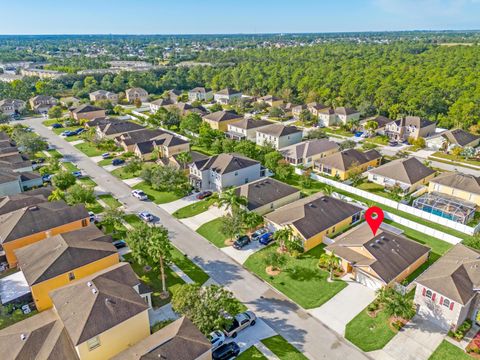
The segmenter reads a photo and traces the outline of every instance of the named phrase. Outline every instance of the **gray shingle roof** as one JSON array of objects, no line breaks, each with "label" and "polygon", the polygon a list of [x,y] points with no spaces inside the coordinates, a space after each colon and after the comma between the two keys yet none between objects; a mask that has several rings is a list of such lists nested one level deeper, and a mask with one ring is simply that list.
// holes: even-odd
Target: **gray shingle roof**
[{"label": "gray shingle roof", "polygon": [[457,172],[445,172],[434,178],[430,182],[461,190],[480,195],[480,178],[470,174],[466,174]]},{"label": "gray shingle roof", "polygon": [[315,139],[302,142],[279,149],[280,153],[285,157],[298,159],[302,159],[317,155],[327,151],[335,150],[339,150],[339,145],[332,141],[325,139]]},{"label": "gray shingle roof", "polygon": [[229,126],[247,130],[265,126],[273,124],[272,123],[272,122],[264,120],[257,120],[250,118],[245,118],[237,122],[230,123]]},{"label": "gray shingle roof", "polygon": [[281,137],[301,132],[302,134],[302,130],[294,126],[287,126],[280,124],[273,124],[262,128],[256,131],[262,133],[276,137]]},{"label": "gray shingle roof", "polygon": [[354,165],[358,166],[368,162],[372,160],[382,158],[381,154],[377,151],[373,149],[366,152],[361,152],[355,149],[348,149],[346,150],[332,154],[318,160],[317,163],[322,164],[326,166],[344,171],[348,170]]},{"label": "gray shingle roof", "polygon": [[194,163],[201,171],[210,170],[215,172],[219,174],[225,174],[229,173],[252,166],[260,164],[259,162],[243,156],[236,154],[224,153],[210,157],[208,160],[201,160]]},{"label": "gray shingle roof", "polygon": [[412,157],[405,159],[398,159],[385,164],[368,172],[379,175],[404,183],[412,185],[435,173],[435,171],[425,165],[414,157]]},{"label": "gray shingle roof", "polygon": [[218,111],[204,116],[203,118],[212,121],[216,122],[220,122],[227,121],[235,119],[240,119],[244,116],[240,115],[239,115],[232,111]]}]

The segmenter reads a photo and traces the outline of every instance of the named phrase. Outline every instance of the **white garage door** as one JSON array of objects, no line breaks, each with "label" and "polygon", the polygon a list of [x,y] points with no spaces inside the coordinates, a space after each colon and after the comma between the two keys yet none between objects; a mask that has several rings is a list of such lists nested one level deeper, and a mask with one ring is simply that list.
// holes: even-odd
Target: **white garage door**
[{"label": "white garage door", "polygon": [[366,274],[362,272],[358,271],[356,273],[356,281],[371,289],[376,290],[380,289],[383,285],[381,282]]}]

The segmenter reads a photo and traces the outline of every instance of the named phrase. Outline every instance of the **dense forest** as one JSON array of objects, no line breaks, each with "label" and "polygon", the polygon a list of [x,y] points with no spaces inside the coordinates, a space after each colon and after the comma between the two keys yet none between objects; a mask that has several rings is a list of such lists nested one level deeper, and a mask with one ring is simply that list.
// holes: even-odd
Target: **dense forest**
[{"label": "dense forest", "polygon": [[[451,43],[437,44],[439,38],[429,38],[427,33],[414,40],[410,37],[388,41],[337,41],[280,47],[240,47],[202,50],[195,53],[195,60],[213,64],[213,66],[177,67],[172,64],[149,72],[111,74],[86,77],[72,74],[56,80],[42,80],[27,78],[20,82],[0,83],[0,98],[10,97],[27,98],[35,93],[58,95],[72,94],[76,96],[86,98],[89,92],[100,88],[118,92],[132,86],[144,87],[150,94],[160,94],[166,90],[174,88],[184,90],[197,86],[206,86],[218,89],[228,86],[242,90],[246,94],[257,95],[272,94],[280,96],[293,103],[302,103],[316,101],[335,106],[350,106],[358,108],[364,115],[384,114],[394,119],[407,114],[423,116],[438,121],[440,126],[469,128],[480,123],[480,49],[477,32],[462,40],[463,46],[455,43],[459,39],[453,38]],[[78,56],[71,60],[66,59],[51,61],[58,66],[73,66],[77,68],[105,67],[106,57],[95,57]],[[141,43],[147,40],[140,38],[117,40],[123,46]],[[248,44],[248,37],[232,37],[227,44],[238,42]],[[150,38],[145,46],[145,52],[157,46]],[[116,42],[108,43],[107,39],[100,39],[114,49]],[[164,45],[173,39],[165,37],[160,43]],[[13,46],[15,42],[11,40],[7,46]]]}]

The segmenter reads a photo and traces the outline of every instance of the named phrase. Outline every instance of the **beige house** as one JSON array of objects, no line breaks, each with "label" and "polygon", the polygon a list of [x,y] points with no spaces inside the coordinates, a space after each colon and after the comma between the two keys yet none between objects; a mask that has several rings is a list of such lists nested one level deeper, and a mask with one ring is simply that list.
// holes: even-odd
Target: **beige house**
[{"label": "beige house", "polygon": [[272,124],[272,122],[264,120],[256,120],[252,118],[245,118],[241,120],[233,122],[228,124],[228,131],[226,132],[226,136],[232,139],[236,140],[240,140],[245,139],[255,142],[256,140],[256,132],[262,128],[268,126]]},{"label": "beige house", "polygon": [[215,92],[214,93],[214,101],[221,104],[228,104],[232,102],[241,98],[242,96],[242,92],[231,88],[226,88],[219,91]]},{"label": "beige house", "polygon": [[47,113],[49,109],[57,104],[57,100],[53,97],[51,96],[41,95],[37,95],[29,100],[29,103],[32,110],[37,113]]},{"label": "beige house", "polygon": [[266,146],[268,143],[276,149],[278,149],[298,143],[302,141],[303,134],[302,130],[294,126],[286,126],[282,124],[275,123],[270,125],[257,129],[256,134],[256,144],[262,146]]},{"label": "beige house", "polygon": [[154,155],[158,157],[158,159],[168,159],[183,152],[190,152],[190,142],[169,133],[165,133],[156,137],[152,140],[149,140],[144,142],[136,143],[133,151],[141,160],[151,160]]},{"label": "beige house", "polygon": [[414,157],[403,159],[398,159],[368,171],[368,180],[372,182],[383,186],[386,188],[400,187],[404,193],[410,193],[427,184],[435,175],[435,171],[427,166]]},{"label": "beige house", "polygon": [[208,101],[206,102],[213,100],[213,93],[212,89],[207,88],[203,87],[196,87],[188,92],[188,97],[190,102],[199,101]]},{"label": "beige house", "polygon": [[97,118],[106,117],[106,113],[104,109],[88,104],[83,104],[74,109],[70,111],[70,116],[74,119],[78,121],[82,119],[93,120],[91,119]]},{"label": "beige house", "polygon": [[360,118],[360,113],[356,110],[352,108],[342,107],[334,108],[326,107],[318,110],[318,122],[320,126],[325,127],[343,125],[349,122],[358,121]]},{"label": "beige house", "polygon": [[142,129],[134,131],[127,132],[122,134],[114,138],[116,144],[124,149],[124,151],[134,151],[136,144],[154,140],[158,137],[165,134],[165,131],[158,129],[154,129],[142,128]]},{"label": "beige house", "polygon": [[135,87],[137,88],[131,88],[126,90],[125,92],[127,101],[131,103],[133,103],[136,99],[140,99],[141,102],[145,102],[148,101],[148,92],[145,90],[141,88]]},{"label": "beige house", "polygon": [[295,119],[298,119],[299,118],[302,111],[307,110],[309,110],[308,109],[307,105],[303,104],[304,105],[296,105],[291,107],[291,111],[292,115]]},{"label": "beige house", "polygon": [[261,215],[265,214],[301,198],[300,190],[292,186],[271,178],[264,178],[244,185],[239,186],[239,187],[235,189],[237,196],[244,196],[248,201],[246,207],[247,211],[253,211]]},{"label": "beige house", "polygon": [[219,111],[203,116],[203,122],[209,124],[211,128],[225,132],[228,130],[228,125],[232,123],[237,122],[243,118],[243,116],[239,115],[232,111]]},{"label": "beige house", "polygon": [[16,99],[5,99],[0,101],[0,113],[1,113],[5,115],[11,115],[18,114],[24,110],[26,105],[25,101]]},{"label": "beige house", "polygon": [[435,192],[453,196],[480,206],[480,177],[469,174],[446,172],[430,180],[428,191],[430,192]]},{"label": "beige house", "polygon": [[325,139],[314,139],[305,141],[279,149],[279,151],[283,156],[286,161],[293,165],[302,165],[306,167],[313,166],[314,162],[322,158],[339,151],[339,145],[332,141]]},{"label": "beige house", "polygon": [[116,93],[104,90],[98,90],[89,94],[90,101],[94,101],[94,102],[103,100],[107,100],[111,102],[112,103],[117,103],[118,101],[118,96]]},{"label": "beige house", "polygon": [[341,259],[341,266],[343,271],[350,274],[358,282],[374,290],[401,282],[427,261],[431,249],[400,234],[389,231],[385,228],[380,228],[374,236],[368,224],[365,222],[336,237],[334,243],[324,248],[327,254],[333,253]]},{"label": "beige house", "polygon": [[436,123],[416,116],[407,116],[401,119],[393,121],[389,123],[385,126],[385,133],[391,140],[400,141],[402,142],[412,138],[416,140],[421,137],[426,138],[435,134],[436,127]]},{"label": "beige house", "polygon": [[283,99],[280,98],[272,95],[267,95],[257,99],[258,104],[259,103],[263,103],[267,104],[270,107],[281,107],[284,103]]}]

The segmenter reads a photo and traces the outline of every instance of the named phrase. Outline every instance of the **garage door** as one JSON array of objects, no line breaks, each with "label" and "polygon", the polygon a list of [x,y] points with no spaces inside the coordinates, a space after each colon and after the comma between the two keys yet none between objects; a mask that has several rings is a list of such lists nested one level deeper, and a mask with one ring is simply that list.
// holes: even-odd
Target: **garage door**
[{"label": "garage door", "polygon": [[380,289],[383,285],[381,282],[370,276],[364,273],[357,270],[356,275],[356,281],[371,289],[376,290]]}]

